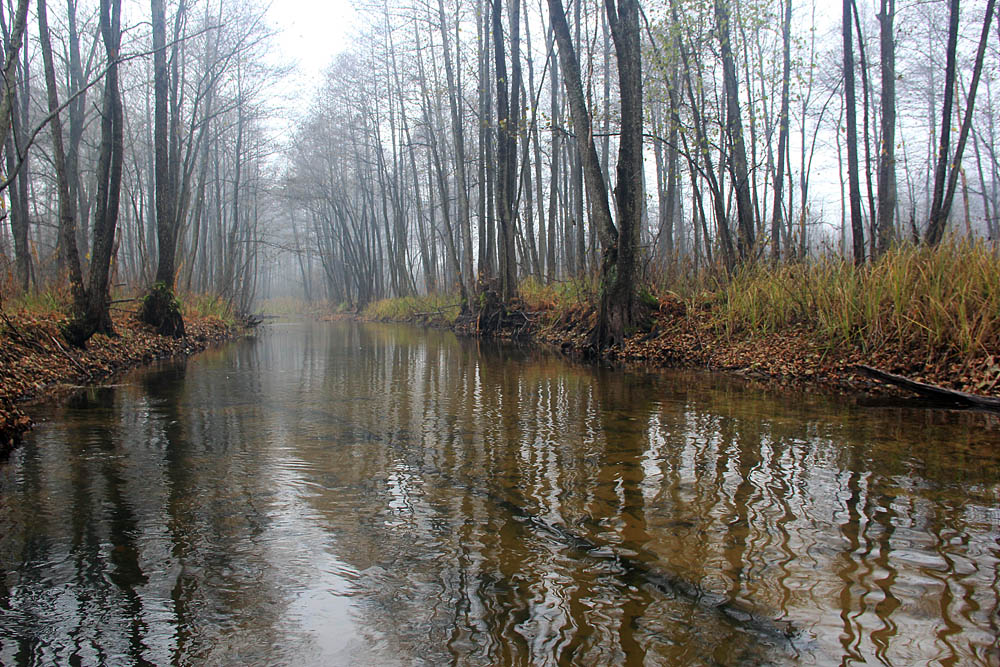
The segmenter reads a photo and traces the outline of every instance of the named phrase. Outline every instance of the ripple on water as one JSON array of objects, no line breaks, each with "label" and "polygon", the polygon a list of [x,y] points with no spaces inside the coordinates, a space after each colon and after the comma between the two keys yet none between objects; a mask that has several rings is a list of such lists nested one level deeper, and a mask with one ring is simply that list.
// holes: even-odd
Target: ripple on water
[{"label": "ripple on water", "polygon": [[537,351],[388,326],[341,323],[288,326],[187,362],[154,367],[49,411],[0,476],[0,663],[305,664],[838,664],[846,662],[996,664],[1000,584],[1000,446],[997,427],[974,415],[867,409],[819,396],[766,393],[737,379],[698,372],[630,373],[575,365]]}]

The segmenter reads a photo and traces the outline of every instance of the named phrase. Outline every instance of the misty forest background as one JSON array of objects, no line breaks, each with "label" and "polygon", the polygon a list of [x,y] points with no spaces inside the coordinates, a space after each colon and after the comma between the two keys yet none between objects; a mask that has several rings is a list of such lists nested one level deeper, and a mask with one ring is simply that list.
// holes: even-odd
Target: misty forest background
[{"label": "misty forest background", "polygon": [[359,4],[354,44],[333,59],[315,90],[290,90],[267,13],[291,10],[249,1],[187,0],[145,3],[5,0],[0,12],[4,44],[3,214],[0,260],[4,296],[50,292],[70,284],[78,310],[95,294],[99,312],[118,294],[141,294],[157,282],[184,294],[215,293],[242,314],[264,299],[284,296],[358,307],[388,297],[425,293],[454,293],[464,304],[488,289],[510,302],[521,286],[582,280],[610,292],[616,281],[667,288],[698,275],[731,276],[749,264],[795,263],[833,255],[861,265],[902,244],[935,245],[959,236],[994,242],[1000,233],[1000,157],[996,151],[1000,108],[1000,20],[993,0],[847,0],[834,8],[811,0],[587,0],[412,0]]}]

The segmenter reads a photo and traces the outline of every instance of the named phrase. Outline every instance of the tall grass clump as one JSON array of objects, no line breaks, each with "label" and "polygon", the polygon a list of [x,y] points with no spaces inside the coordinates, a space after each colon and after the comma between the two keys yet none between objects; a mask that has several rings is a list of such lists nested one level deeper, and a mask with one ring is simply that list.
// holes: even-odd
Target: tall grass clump
[{"label": "tall grass clump", "polygon": [[569,279],[548,284],[543,284],[533,277],[528,277],[519,284],[519,294],[522,301],[529,310],[535,312],[550,312],[557,317],[568,311],[586,306],[595,302],[596,289],[594,281],[585,277]]},{"label": "tall grass clump", "polygon": [[722,288],[722,322],[730,334],[741,331],[768,333],[799,327],[812,332],[819,339],[830,343],[855,345],[866,351],[889,345],[919,353],[943,352],[968,358],[983,353],[996,353],[1000,347],[1000,257],[996,249],[981,241],[948,242],[935,248],[908,246],[896,248],[874,263],[860,267],[832,256],[811,262],[773,266],[761,265],[744,270]]},{"label": "tall grass clump", "polygon": [[216,294],[205,293],[203,294],[185,294],[180,297],[181,311],[184,318],[215,318],[232,325],[235,320],[232,304],[226,299]]},{"label": "tall grass clump", "polygon": [[2,307],[9,312],[15,312],[28,314],[46,319],[59,319],[69,312],[72,300],[68,287],[56,285],[42,291],[30,290],[17,294],[9,299],[2,299]]},{"label": "tall grass clump", "polygon": [[453,294],[429,294],[385,299],[371,303],[363,311],[364,316],[371,319],[390,321],[407,321],[420,319],[439,321],[449,325],[454,323],[461,310],[461,302],[458,296]]}]

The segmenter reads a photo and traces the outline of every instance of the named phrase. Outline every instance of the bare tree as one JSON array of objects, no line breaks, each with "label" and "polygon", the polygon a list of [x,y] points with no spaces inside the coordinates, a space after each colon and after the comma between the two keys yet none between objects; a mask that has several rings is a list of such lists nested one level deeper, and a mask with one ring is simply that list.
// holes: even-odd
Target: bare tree
[{"label": "bare tree", "polygon": [[[184,325],[180,310],[173,293],[175,277],[175,260],[178,230],[176,181],[171,165],[171,156],[177,161],[176,151],[171,151],[171,141],[168,114],[168,96],[170,92],[170,79],[167,67],[166,22],[164,0],[151,0],[154,74],[154,148],[155,207],[157,235],[158,261],[155,282],[145,299],[140,314],[141,319],[157,328],[158,333],[179,337],[184,335]],[[183,1],[177,11],[184,12]],[[173,65],[177,67],[176,52]]]},{"label": "bare tree", "polygon": [[119,78],[119,64],[121,40],[121,0],[100,0],[100,26],[108,67],[106,73],[102,109],[101,138],[97,170],[97,202],[93,230],[92,252],[85,310],[77,311],[65,330],[66,338],[74,345],[82,347],[95,332],[114,333],[109,312],[109,284],[112,260],[115,250],[115,236],[118,220],[121,189],[123,157],[123,110]]},{"label": "bare tree", "polygon": [[846,107],[848,182],[848,194],[850,206],[850,217],[853,245],[853,256],[855,264],[863,264],[865,260],[864,234],[863,230],[858,157],[858,139],[856,115],[854,60],[852,41],[852,0],[843,0],[842,30],[843,40],[844,97]]},{"label": "bare tree", "polygon": [[791,34],[792,0],[784,0],[784,19],[782,25],[783,59],[781,87],[781,105],[779,115],[779,134],[777,154],[775,159],[776,167],[771,227],[771,238],[772,260],[779,261],[781,254],[782,212],[783,208],[782,193],[785,173],[784,169],[788,156],[789,115],[791,65]]},{"label": "bare tree", "polygon": [[933,198],[930,211],[930,218],[925,240],[929,245],[936,245],[942,240],[961,169],[962,158],[972,124],[975,98],[982,71],[987,42],[991,29],[996,0],[988,0],[968,93],[965,113],[962,122],[954,155],[949,154],[949,145],[953,98],[956,78],[957,40],[959,17],[959,0],[952,0],[950,7],[949,31],[941,132],[937,163],[935,171]]},{"label": "bare tree", "polygon": [[878,163],[878,213],[876,254],[883,255],[892,243],[894,232],[894,216],[896,201],[895,133],[896,119],[896,102],[895,85],[896,81],[894,28],[895,0],[881,0],[878,18],[880,26],[881,86],[881,146]]}]

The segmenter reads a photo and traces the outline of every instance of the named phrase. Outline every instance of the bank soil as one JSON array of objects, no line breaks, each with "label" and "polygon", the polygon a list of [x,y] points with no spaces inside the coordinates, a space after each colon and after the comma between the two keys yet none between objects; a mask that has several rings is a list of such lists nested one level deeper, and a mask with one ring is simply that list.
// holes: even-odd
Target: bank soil
[{"label": "bank soil", "polygon": [[116,336],[95,335],[88,341],[85,351],[71,347],[62,339],[57,318],[20,313],[0,315],[0,455],[6,455],[32,423],[19,404],[29,400],[55,396],[78,387],[102,381],[120,372],[161,359],[198,352],[216,343],[240,336],[241,330],[216,318],[189,318],[185,321],[186,335],[177,339],[156,334],[151,327],[138,322],[130,315],[113,316]]},{"label": "bank soil", "polygon": [[[727,328],[711,308],[693,309],[684,300],[663,300],[650,312],[647,326],[627,339],[625,345],[606,351],[603,356],[612,361],[664,367],[699,367],[728,371],[780,385],[819,385],[841,393],[862,393],[878,395],[914,395],[890,384],[869,377],[859,366],[866,366],[944,388],[993,398],[1000,397],[1000,340],[987,341],[980,352],[965,358],[943,349],[935,349],[908,341],[888,341],[877,349],[862,349],[859,345],[833,343],[819,340],[814,332],[802,327],[775,333],[762,333]],[[533,332],[535,338],[559,347],[567,355],[585,355],[589,333],[596,322],[596,313],[592,306],[583,305],[552,318],[537,316]]]}]

